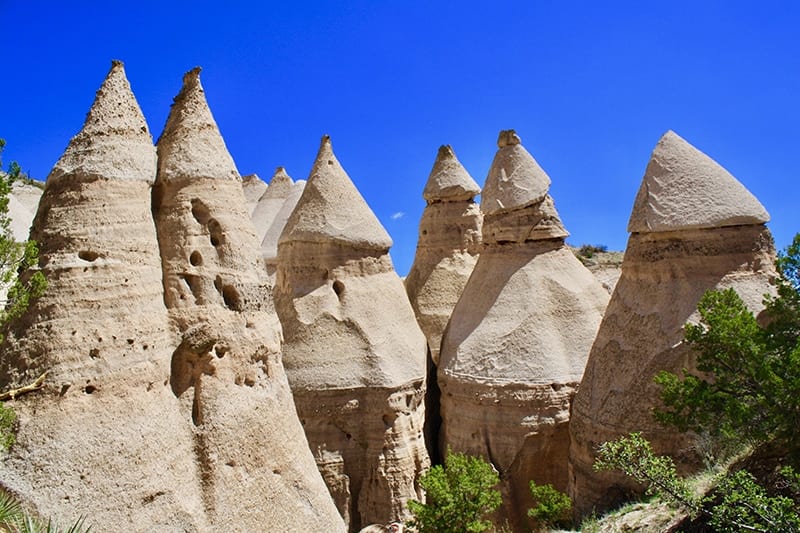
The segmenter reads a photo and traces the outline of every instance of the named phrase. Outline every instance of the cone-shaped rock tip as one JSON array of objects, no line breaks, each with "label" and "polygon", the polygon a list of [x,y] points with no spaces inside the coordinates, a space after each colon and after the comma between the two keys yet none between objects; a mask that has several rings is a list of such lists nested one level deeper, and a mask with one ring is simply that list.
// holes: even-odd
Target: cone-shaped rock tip
[{"label": "cone-shaped rock tip", "polygon": [[153,181],[155,174],[155,152],[147,124],[126,77],[123,63],[118,60],[112,60],[110,69],[99,89],[80,132],[72,138],[64,153],[52,170],[48,180],[68,175],[80,178],[98,178]]},{"label": "cone-shaped rock tip", "polygon": [[391,239],[334,155],[329,136],[325,134],[322,138],[319,151],[305,188],[280,237],[279,243],[296,242],[336,242],[348,244],[360,248],[388,250],[392,244]]},{"label": "cone-shaped rock tip", "polygon": [[519,137],[514,130],[502,130],[498,138],[498,150],[492,163],[482,192],[481,207],[485,215],[521,208],[542,201],[547,194],[551,181],[549,177],[522,145]]},{"label": "cone-shaped rock tip", "polygon": [[158,142],[158,180],[167,180],[183,178],[240,179],[239,174],[229,153],[208,105],[199,77],[202,68],[196,67],[184,74],[182,88],[175,98],[163,132]]},{"label": "cone-shaped rock tip", "polygon": [[668,131],[661,137],[652,154],[635,200],[628,226],[628,232],[641,233],[758,224],[768,222],[769,215],[763,206],[739,181],[720,165],[672,131]]},{"label": "cone-shaped rock tip", "polygon": [[522,143],[520,138],[513,129],[508,130],[501,130],[499,134],[497,144],[499,149],[507,146],[518,145]]},{"label": "cone-shaped rock tip", "polygon": [[469,200],[480,193],[480,188],[458,160],[451,146],[445,144],[439,148],[436,160],[423,192],[423,198],[429,202],[440,200],[454,201]]},{"label": "cone-shaped rock tip", "polygon": [[282,198],[286,198],[290,193],[294,184],[293,179],[289,176],[284,167],[280,166],[276,168],[276,169],[270,181],[267,189],[261,198],[267,199]]}]

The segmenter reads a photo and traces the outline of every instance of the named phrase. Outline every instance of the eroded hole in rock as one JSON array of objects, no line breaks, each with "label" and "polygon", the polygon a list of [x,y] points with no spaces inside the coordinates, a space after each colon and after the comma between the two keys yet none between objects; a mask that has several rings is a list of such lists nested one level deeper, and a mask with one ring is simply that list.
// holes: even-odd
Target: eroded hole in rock
[{"label": "eroded hole in rock", "polygon": [[197,251],[193,251],[190,256],[189,260],[191,265],[194,266],[201,266],[203,263],[203,259],[201,254]]},{"label": "eroded hole in rock", "polygon": [[191,200],[191,204],[192,208],[191,211],[193,216],[198,223],[205,225],[209,221],[210,215],[210,211],[208,207],[200,200],[195,198]]},{"label": "eroded hole in rock", "polygon": [[219,345],[215,345],[214,350],[215,355],[219,358],[222,358],[229,350],[227,346],[218,344]]},{"label": "eroded hole in rock", "polygon": [[344,283],[339,280],[337,280],[333,282],[332,286],[333,290],[339,299],[341,300],[342,297],[345,289]]},{"label": "eroded hole in rock", "polygon": [[216,219],[210,219],[208,222],[208,229],[210,233],[210,238],[211,244],[215,247],[222,245],[225,241],[225,237],[220,224]]},{"label": "eroded hole in rock", "polygon": [[180,274],[180,277],[183,281],[186,286],[192,294],[194,298],[196,303],[201,304],[203,299],[202,288],[202,281],[200,277],[195,275],[188,274]]},{"label": "eroded hole in rock", "polygon": [[85,394],[93,394],[97,389],[95,386],[91,385],[86,385],[83,390]]},{"label": "eroded hole in rock", "polygon": [[225,306],[232,310],[237,311],[241,310],[241,303],[239,295],[237,290],[233,286],[229,285],[224,285],[222,291],[222,295]]},{"label": "eroded hole in rock", "polygon": [[100,350],[97,348],[92,348],[89,353],[90,357],[94,359],[99,357],[100,355]]},{"label": "eroded hole in rock", "polygon": [[83,260],[91,262],[95,261],[100,255],[96,252],[88,250],[82,250],[78,252],[78,257]]}]

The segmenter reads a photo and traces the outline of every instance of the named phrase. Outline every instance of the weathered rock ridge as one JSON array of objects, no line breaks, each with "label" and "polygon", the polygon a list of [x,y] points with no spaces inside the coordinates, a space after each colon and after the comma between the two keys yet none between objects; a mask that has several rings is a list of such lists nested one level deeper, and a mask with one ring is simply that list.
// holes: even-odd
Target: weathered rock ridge
[{"label": "weathered rock ridge", "polygon": [[430,465],[423,437],[426,346],[401,282],[388,255],[391,240],[334,156],[329,139],[325,136],[305,188],[279,239],[275,294],[276,308],[285,332],[284,362],[300,416],[317,463],[342,515],[353,532],[370,523],[384,523],[408,517],[407,500],[422,497],[415,480]]},{"label": "weathered rock ridge", "polygon": [[442,342],[438,378],[441,389],[442,447],[485,457],[499,470],[504,498],[500,519],[508,519],[515,530],[526,530],[526,513],[531,504],[528,487],[530,479],[564,490],[567,484],[568,421],[570,404],[609,296],[563,242],[566,234],[548,192],[550,179],[522,146],[513,131],[503,131],[481,196],[484,213],[482,250],[474,270],[452,314]]},{"label": "weathered rock ridge", "polygon": [[[769,218],[760,203],[721,167],[673,133],[668,131],[655,148],[634,205],[629,227],[631,233],[622,265],[622,271],[592,349],[571,415],[570,492],[575,501],[577,513],[601,512],[641,489],[620,475],[609,472],[596,472],[592,470],[597,445],[638,430],[652,443],[655,453],[672,455],[680,471],[689,472],[699,467],[689,436],[656,424],[651,411],[658,403],[659,389],[652,379],[659,370],[677,371],[695,369],[695,356],[683,343],[684,323],[698,321],[697,303],[706,290],[733,287],[753,310],[761,309],[763,294],[771,292],[770,278],[775,276],[773,240],[763,223]],[[695,192],[703,197],[715,197],[712,203],[687,203]]]}]

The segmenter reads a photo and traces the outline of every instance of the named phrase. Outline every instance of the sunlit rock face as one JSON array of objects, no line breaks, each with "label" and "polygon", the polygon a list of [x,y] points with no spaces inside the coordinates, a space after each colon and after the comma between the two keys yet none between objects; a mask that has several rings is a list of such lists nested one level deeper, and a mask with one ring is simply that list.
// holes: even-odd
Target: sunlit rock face
[{"label": "sunlit rock face", "polygon": [[406,289],[418,321],[427,338],[433,364],[438,364],[442,334],[477,260],[481,237],[482,214],[474,199],[480,192],[480,188],[459,162],[450,146],[441,146],[423,194],[427,204],[420,223],[419,236],[415,258],[406,280]]},{"label": "sunlit rock face", "polygon": [[267,184],[256,174],[250,174],[242,177],[242,187],[246,203],[246,208],[248,213],[252,213],[262,195],[264,194],[267,188]]},{"label": "sunlit rock face", "polygon": [[388,254],[392,241],[333,154],[329,138],[324,137],[308,182],[279,239],[275,294],[276,309],[284,328],[284,362],[300,417],[318,466],[339,509],[352,532],[370,523],[387,523],[408,517],[407,500],[422,497],[415,479],[430,465],[423,437],[426,341],[417,324],[402,282],[394,270]]},{"label": "sunlit rock face", "polygon": [[722,167],[671,131],[661,138],[653,152],[634,205],[628,229],[630,234],[620,277],[593,346],[572,410],[569,489],[579,515],[601,512],[642,489],[620,475],[592,470],[596,448],[602,443],[639,430],[651,442],[656,453],[672,455],[681,472],[691,472],[699,466],[691,437],[656,424],[651,410],[659,404],[659,388],[652,380],[659,370],[676,372],[695,369],[695,356],[683,342],[685,323],[699,320],[696,308],[701,296],[709,289],[734,288],[754,311],[761,309],[763,294],[771,292],[770,280],[775,274],[773,241],[764,224],[769,218],[762,205]]},{"label": "sunlit rock face", "polygon": [[2,483],[36,512],[65,524],[85,515],[98,531],[139,530],[204,530],[207,526],[200,490],[201,474],[193,460],[191,430],[181,414],[179,401],[170,389],[170,356],[176,338],[167,321],[158,245],[151,210],[151,189],[156,172],[156,153],[149,130],[120,63],[114,62],[80,130],[48,176],[31,234],[40,246],[40,267],[50,284],[42,297],[34,301],[27,313],[13,324],[0,361],[2,390],[31,382],[47,370],[44,390],[21,397],[12,404],[20,419],[16,443],[0,466]]},{"label": "sunlit rock face", "polygon": [[274,278],[277,267],[278,245],[279,239],[288,220],[299,200],[306,184],[304,180],[293,182],[283,168],[279,167],[271,180],[283,188],[285,183],[285,190],[282,189],[275,202],[268,195],[262,196],[262,200],[259,204],[259,208],[263,208],[262,215],[265,219],[263,223],[268,222],[268,227],[265,228],[261,242],[260,253],[270,279],[274,282]]},{"label": "sunlit rock face", "polygon": [[199,78],[199,68],[187,73],[158,144],[158,170],[152,202],[163,267],[164,300],[179,336],[170,358],[169,387],[181,406],[182,417],[192,434],[192,456],[201,475],[199,490],[212,530],[292,531],[313,530],[322,522],[338,532],[345,529],[314,462],[298,419],[280,358],[281,332],[266,275],[258,256],[258,241],[246,207],[241,181],[207,104]]},{"label": "sunlit rock face", "polygon": [[570,403],[582,374],[588,354],[608,300],[608,293],[564,244],[566,233],[548,191],[551,180],[521,144],[513,130],[500,133],[497,152],[482,192],[483,228],[482,252],[444,333],[437,376],[441,388],[442,448],[485,457],[500,472],[504,503],[498,519],[507,520],[516,531],[527,529],[527,509],[531,507],[529,482],[548,483],[563,491],[567,485],[568,426]]}]

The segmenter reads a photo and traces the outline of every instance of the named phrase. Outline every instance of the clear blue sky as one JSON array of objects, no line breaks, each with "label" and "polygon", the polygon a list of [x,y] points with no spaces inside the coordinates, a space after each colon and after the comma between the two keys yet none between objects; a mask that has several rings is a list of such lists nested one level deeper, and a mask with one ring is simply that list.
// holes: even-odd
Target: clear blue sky
[{"label": "clear blue sky", "polygon": [[672,129],[725,166],[757,196],[772,215],[770,226],[781,248],[799,231],[797,163],[800,137],[800,3],[767,1],[573,2],[559,0],[490,2],[381,1],[279,2],[138,2],[0,0],[4,40],[0,57],[0,136],[8,140],[4,161],[16,160],[35,177],[43,180],[72,137],[78,131],[113,58],[124,60],[129,79],[156,140],[185,71],[199,64],[209,103],[241,174],[256,173],[267,181],[278,164],[295,179],[306,179],[322,134],[330,134],[339,160],[395,241],[392,253],[398,272],[405,275],[413,259],[423,202],[421,194],[439,145],[449,144],[478,183],[482,185],[495,150],[498,130],[514,128],[553,181],[551,191],[573,244],[592,243],[624,250],[628,215],[651,150],[664,131]]}]

